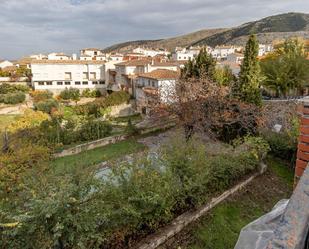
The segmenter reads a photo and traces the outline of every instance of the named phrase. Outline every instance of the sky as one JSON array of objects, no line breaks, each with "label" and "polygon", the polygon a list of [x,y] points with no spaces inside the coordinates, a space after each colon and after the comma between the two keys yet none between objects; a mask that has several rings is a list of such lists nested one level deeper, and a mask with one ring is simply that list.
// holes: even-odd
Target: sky
[{"label": "sky", "polygon": [[309,0],[303,0],[181,0],[0,0],[0,59],[15,59],[32,54],[53,52],[78,53],[81,48],[94,47],[103,48],[113,44],[131,40],[166,38],[208,28],[233,27],[249,21],[253,21],[271,15],[289,12],[300,12],[309,13]]}]

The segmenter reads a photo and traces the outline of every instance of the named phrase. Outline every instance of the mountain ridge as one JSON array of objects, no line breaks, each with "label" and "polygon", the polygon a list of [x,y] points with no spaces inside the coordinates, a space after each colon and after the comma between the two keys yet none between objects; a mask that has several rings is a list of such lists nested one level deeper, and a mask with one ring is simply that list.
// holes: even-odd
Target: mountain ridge
[{"label": "mountain ridge", "polygon": [[141,46],[166,49],[170,51],[174,50],[176,47],[201,46],[205,45],[214,46],[226,44],[244,45],[246,43],[248,36],[252,33],[256,33],[260,43],[270,43],[275,40],[280,40],[292,37],[299,36],[309,40],[309,14],[303,13],[290,12],[288,13],[274,15],[257,20],[245,23],[235,27],[229,28],[205,29],[187,34],[166,39],[150,40],[129,41],[127,42],[116,44],[103,50],[106,52],[126,52],[137,46]]}]

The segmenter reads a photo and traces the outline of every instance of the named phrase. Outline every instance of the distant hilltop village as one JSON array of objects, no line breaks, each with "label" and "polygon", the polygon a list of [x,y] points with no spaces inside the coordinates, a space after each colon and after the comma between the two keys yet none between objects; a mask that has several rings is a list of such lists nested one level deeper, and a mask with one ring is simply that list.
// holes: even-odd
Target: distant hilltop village
[{"label": "distant hilltop village", "polygon": [[[218,46],[213,48],[208,46],[202,47],[195,47],[184,48],[178,47],[172,52],[166,50],[141,47],[137,47],[126,53],[104,53],[103,50],[95,48],[87,48],[80,50],[80,55],[78,58],[77,54],[67,55],[63,53],[37,54],[12,62],[5,60],[0,62],[0,72],[12,75],[20,68],[25,68],[31,72],[29,77],[20,77],[19,81],[28,81],[34,90],[47,90],[57,94],[67,88],[76,88],[82,91],[87,89],[92,90],[98,90],[102,92],[110,92],[123,90],[127,91],[135,97],[140,106],[144,106],[149,92],[160,89],[163,85],[168,86],[173,85],[179,76],[180,69],[184,66],[186,62],[195,58],[203,47],[217,60],[217,67],[223,67],[228,66],[236,76],[239,73],[241,64],[244,57],[243,52],[244,48],[240,46]],[[273,50],[273,46],[261,44],[259,48],[259,56],[263,56]],[[11,77],[0,77],[0,83],[13,81]]]},{"label": "distant hilltop village", "polygon": [[[177,48],[172,52],[160,49],[153,49],[142,47],[137,47],[126,53],[104,53],[103,50],[95,48],[86,48],[81,50],[79,58],[77,54],[67,55],[63,53],[37,54],[12,62],[6,60],[0,61],[0,69],[4,72],[8,72],[13,71],[20,67],[25,67],[31,70],[32,77],[30,82],[35,90],[49,90],[53,92],[59,92],[68,87],[73,87],[81,89],[90,88],[95,88],[116,91],[123,89],[127,89],[132,91],[132,82],[141,74],[150,73],[156,70],[165,70],[178,71],[189,60],[193,60],[199,53],[202,47]],[[206,50],[217,60],[219,66],[229,66],[236,75],[239,71],[244,56],[242,53],[245,48],[238,46],[223,46],[213,47],[205,46]],[[272,51],[273,45],[261,45],[259,49],[259,56],[263,56]]]}]

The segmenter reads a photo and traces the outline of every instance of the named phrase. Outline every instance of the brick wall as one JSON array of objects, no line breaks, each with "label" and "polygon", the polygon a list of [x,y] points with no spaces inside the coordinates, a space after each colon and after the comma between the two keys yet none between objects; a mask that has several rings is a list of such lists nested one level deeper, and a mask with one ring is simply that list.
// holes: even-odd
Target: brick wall
[{"label": "brick wall", "polygon": [[297,157],[296,165],[295,170],[295,183],[296,185],[298,181],[303,174],[303,173],[307,166],[309,161],[309,103],[305,102],[304,104],[299,105],[298,110],[301,120],[300,133],[298,146]]}]

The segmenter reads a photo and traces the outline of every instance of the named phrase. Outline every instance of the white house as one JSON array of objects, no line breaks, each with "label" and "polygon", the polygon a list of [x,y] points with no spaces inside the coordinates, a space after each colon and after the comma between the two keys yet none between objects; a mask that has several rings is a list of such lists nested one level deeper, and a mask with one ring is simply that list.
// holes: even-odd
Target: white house
[{"label": "white house", "polygon": [[63,53],[51,53],[49,54],[48,55],[48,60],[71,60],[72,58],[72,57]]},{"label": "white house", "polygon": [[82,49],[80,52],[80,55],[83,56],[87,56],[94,57],[98,56],[105,55],[101,49],[95,48],[84,48],[86,49]]},{"label": "white house", "polygon": [[150,57],[154,57],[158,55],[162,55],[167,56],[171,53],[170,52],[166,50],[154,49],[149,49],[140,47],[136,47],[138,48],[133,49],[133,53],[137,53],[142,54],[145,56]]},{"label": "white house", "polygon": [[115,64],[115,71],[116,73],[115,82],[119,87],[120,88],[125,88],[123,87],[129,88],[129,91],[133,86],[133,81],[137,76],[142,74],[151,72],[160,69],[168,70],[173,71],[178,71],[179,67],[179,63],[177,63],[170,61],[164,61],[162,62],[153,60],[153,59],[148,58],[146,59],[145,59],[125,61],[121,63]]},{"label": "white house", "polygon": [[185,61],[192,60],[199,54],[200,50],[200,48],[189,48],[191,49],[183,48],[184,49],[177,48],[173,54],[172,55],[173,60],[181,60]]},{"label": "white house", "polygon": [[32,84],[35,90],[49,90],[53,92],[58,93],[66,88],[76,88],[81,90],[89,88],[90,89],[98,89],[102,91],[106,88],[105,79],[105,69],[104,62],[96,61],[68,60],[35,60],[31,62],[32,78]]},{"label": "white house", "polygon": [[0,60],[0,68],[2,69],[6,67],[9,67],[15,65],[13,63],[7,60]]},{"label": "white house", "polygon": [[227,59],[227,56],[236,52],[237,51],[237,47],[233,46],[217,46],[211,51],[211,55],[218,60],[223,60]]},{"label": "white house", "polygon": [[259,44],[259,49],[258,56],[263,56],[273,51],[273,46],[270,44]]},{"label": "white house", "polygon": [[48,56],[47,56],[43,54],[35,54],[28,56],[33,59],[39,60],[48,59]]},{"label": "white house", "polygon": [[175,85],[177,80],[179,76],[179,72],[170,70],[162,69],[158,69],[151,72],[145,73],[138,75],[135,81],[134,93],[132,94],[136,97],[137,110],[144,114],[148,114],[151,108],[161,105],[165,105],[170,103],[174,101],[175,95]]},{"label": "white house", "polygon": [[234,63],[236,63],[240,65],[240,63],[241,65],[244,58],[244,54],[240,53],[233,53],[228,55],[227,56],[227,61]]},{"label": "white house", "polygon": [[115,61],[120,62],[124,60],[124,55],[119,53],[111,53],[113,54],[108,54],[107,56],[107,60],[110,61]]}]

